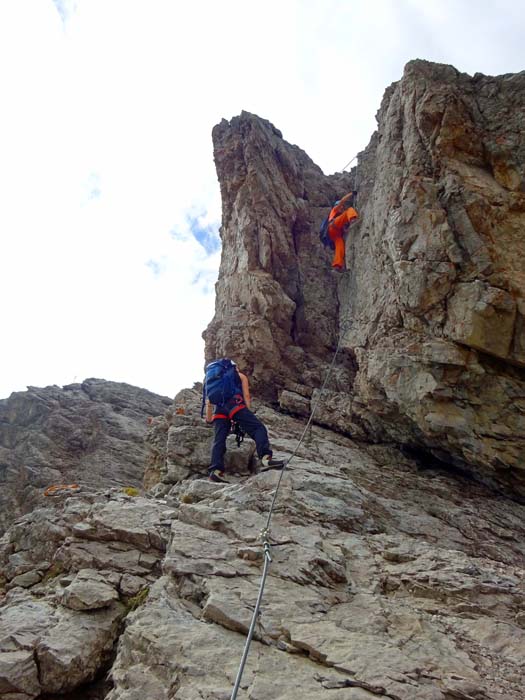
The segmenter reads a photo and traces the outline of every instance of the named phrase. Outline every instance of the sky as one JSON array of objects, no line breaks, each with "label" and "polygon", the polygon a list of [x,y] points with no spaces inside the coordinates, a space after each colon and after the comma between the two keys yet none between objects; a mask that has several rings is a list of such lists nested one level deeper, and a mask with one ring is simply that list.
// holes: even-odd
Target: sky
[{"label": "sky", "polygon": [[340,170],[367,144],[375,128],[375,117],[385,88],[401,77],[405,63],[415,57],[448,64],[468,73],[502,74],[525,70],[525,4],[512,0],[365,0],[222,0],[0,0],[0,400],[29,386],[63,385],[94,377],[126,382],[169,396],[203,378],[204,347],[201,335],[214,314],[214,290],[220,259],[220,194],[213,161],[211,133],[214,124],[247,110],[272,121],[287,141],[301,146],[327,174]]}]

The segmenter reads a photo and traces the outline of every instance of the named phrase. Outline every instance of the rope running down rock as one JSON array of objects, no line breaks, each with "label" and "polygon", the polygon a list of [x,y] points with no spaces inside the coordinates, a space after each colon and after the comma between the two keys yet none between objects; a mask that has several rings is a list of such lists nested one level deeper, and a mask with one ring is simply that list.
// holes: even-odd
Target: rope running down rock
[{"label": "rope running down rock", "polygon": [[250,646],[258,616],[270,563],[272,562],[271,553],[271,546],[269,541],[271,520],[279,489],[286,468],[296,455],[304,439],[311,424],[332,371],[344,336],[352,323],[347,321],[343,323],[334,355],[326,374],[325,378],[318,396],[313,406],[308,420],[299,439],[294,451],[285,463],[280,473],[279,479],[275,489],[265,528],[261,531],[261,539],[263,544],[264,554],[264,566],[257,599],[237,675],[231,696],[231,700],[235,700],[239,689]]},{"label": "rope running down rock", "polygon": [[[312,422],[334,366],[340,347],[343,338],[351,325],[351,321],[345,320],[341,325],[341,329],[335,352],[318,396],[313,406],[308,420],[299,439],[294,451],[285,463],[280,473],[279,479],[274,492],[265,528],[261,531],[261,537],[264,553],[264,565],[258,595],[241,660],[230,700],[236,700],[254,631],[258,616],[270,563],[272,562],[271,553],[271,546],[269,541],[271,520],[282,479],[286,468],[296,455],[303,441]],[[359,160],[356,165],[354,185],[354,190],[357,190]],[[355,155],[343,169],[343,171],[359,156]]]}]

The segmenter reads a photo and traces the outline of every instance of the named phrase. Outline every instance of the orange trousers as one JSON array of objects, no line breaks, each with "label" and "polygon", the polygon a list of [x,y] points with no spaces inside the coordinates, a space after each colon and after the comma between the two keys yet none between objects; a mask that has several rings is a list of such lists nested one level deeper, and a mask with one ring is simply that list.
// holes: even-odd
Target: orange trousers
[{"label": "orange trousers", "polygon": [[344,231],[332,226],[329,230],[329,236],[334,244],[335,248],[332,264],[333,268],[343,269],[345,265],[345,250]]},{"label": "orange trousers", "polygon": [[339,215],[332,219],[328,229],[328,233],[330,240],[334,243],[335,249],[332,264],[332,268],[343,269],[345,266],[345,242],[344,238],[348,225],[358,217],[357,212],[351,207]]}]

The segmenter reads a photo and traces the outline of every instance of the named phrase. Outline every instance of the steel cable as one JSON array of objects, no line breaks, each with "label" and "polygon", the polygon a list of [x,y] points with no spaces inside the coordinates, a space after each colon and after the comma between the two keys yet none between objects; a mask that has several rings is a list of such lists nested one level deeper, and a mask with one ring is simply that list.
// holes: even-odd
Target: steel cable
[{"label": "steel cable", "polygon": [[[257,599],[238,671],[230,700],[236,700],[242,678],[255,628],[269,568],[271,562],[270,545],[269,541],[271,520],[279,490],[285,470],[297,453],[303,441],[312,422],[333,369],[343,339],[352,322],[347,319],[341,326],[339,337],[335,352],[316,400],[312,408],[307,422],[292,454],[286,461],[280,473],[271,503],[265,528],[261,533],[264,550],[264,566]],[[354,190],[357,190],[359,161],[357,161],[354,182]],[[343,171],[359,156],[355,155],[343,169]],[[354,206],[358,197],[354,195]]]},{"label": "steel cable", "polygon": [[258,595],[241,660],[231,697],[231,700],[236,700],[242,677],[255,627],[266,580],[271,559],[269,538],[271,521],[277,496],[285,470],[289,464],[296,455],[312,422],[327,384],[334,366],[341,344],[343,338],[347,331],[350,324],[348,323],[346,330],[344,323],[340,333],[335,352],[316,400],[313,406],[308,420],[299,439],[294,451],[285,463],[282,469],[275,489],[266,524],[266,526],[261,534],[264,550],[264,566]]}]

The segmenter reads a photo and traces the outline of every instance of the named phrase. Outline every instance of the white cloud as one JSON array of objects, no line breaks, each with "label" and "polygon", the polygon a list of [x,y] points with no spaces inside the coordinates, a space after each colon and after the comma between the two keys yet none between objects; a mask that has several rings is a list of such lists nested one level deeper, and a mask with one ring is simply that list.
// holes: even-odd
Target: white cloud
[{"label": "white cloud", "polygon": [[219,253],[208,254],[188,227],[195,216],[203,228],[220,224],[220,202],[212,156],[211,129],[215,123],[247,109],[273,121],[288,140],[301,146],[327,173],[339,169],[366,145],[375,126],[374,117],[386,85],[400,78],[405,61],[418,57],[455,64],[461,71],[497,73],[521,70],[525,62],[524,11],[518,2],[472,4],[455,0],[349,2],[345,0],[240,1],[179,3],[174,0],[30,0],[0,4],[0,98],[0,152],[1,230],[0,291],[2,298],[2,368],[0,372],[0,397],[29,384],[65,383],[91,376],[128,381],[168,395],[200,378],[203,359],[201,334],[213,314],[213,282],[217,274]]},{"label": "white cloud", "polygon": [[59,14],[65,24],[67,23],[69,19],[73,16],[77,9],[78,4],[77,0],[53,0]]}]

